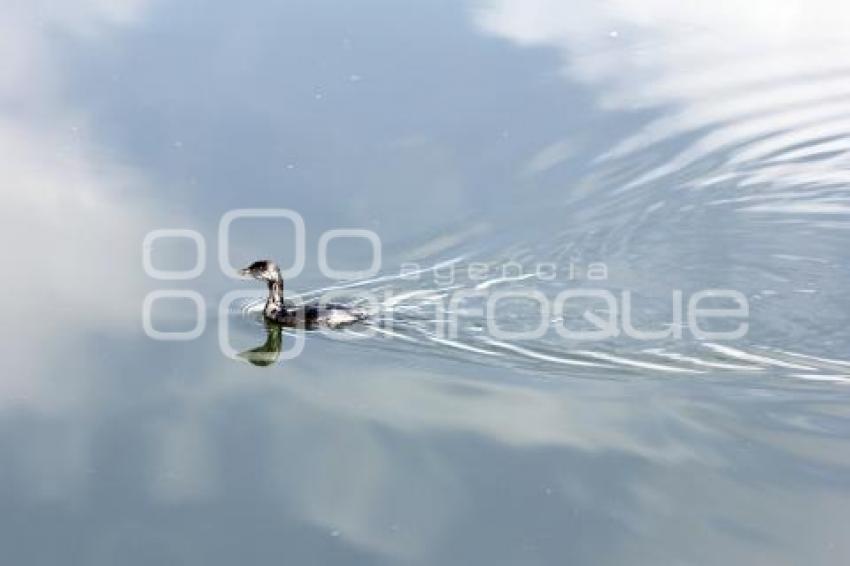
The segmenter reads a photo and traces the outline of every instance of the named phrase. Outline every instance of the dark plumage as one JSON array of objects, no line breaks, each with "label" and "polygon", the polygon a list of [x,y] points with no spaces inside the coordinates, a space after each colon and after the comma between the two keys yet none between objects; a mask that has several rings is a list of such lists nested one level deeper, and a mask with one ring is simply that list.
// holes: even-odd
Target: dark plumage
[{"label": "dark plumage", "polygon": [[366,314],[342,305],[334,304],[321,305],[317,304],[310,304],[298,306],[284,300],[284,281],[276,264],[269,260],[260,260],[239,271],[240,275],[266,281],[269,293],[263,312],[266,319],[284,326],[312,329],[323,326],[335,328],[348,325],[366,319]]}]

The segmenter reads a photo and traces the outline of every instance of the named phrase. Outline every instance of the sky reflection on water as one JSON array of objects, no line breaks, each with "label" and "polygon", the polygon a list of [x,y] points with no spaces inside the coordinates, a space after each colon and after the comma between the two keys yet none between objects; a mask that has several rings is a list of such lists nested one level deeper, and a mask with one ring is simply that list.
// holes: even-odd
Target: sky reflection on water
[{"label": "sky reflection on water", "polygon": [[[475,564],[839,563],[850,554],[842,529],[848,520],[847,275],[848,9],[838,1],[695,5],[664,1],[607,3],[498,0],[472,3],[258,3],[250,9],[219,4],[88,1],[56,5],[39,2],[8,7],[0,17],[0,160],[6,185],[0,228],[6,277],[0,394],[0,444],[7,456],[0,470],[0,557],[15,564],[230,563],[234,562]],[[408,260],[430,265],[454,258],[497,265],[503,261],[606,262],[611,290],[633,289],[642,296],[641,324],[669,320],[670,290],[722,287],[742,290],[751,301],[751,331],[746,340],[714,349],[703,344],[565,344],[555,338],[491,349],[469,324],[453,348],[417,333],[415,343],[378,339],[348,343],[310,336],[304,356],[262,368],[224,358],[218,350],[215,314],[202,339],[189,343],[154,343],[141,332],[139,307],[146,292],[162,286],[142,272],[140,248],[145,233],[164,226],[194,228],[211,239],[206,273],[191,284],[212,305],[238,285],[217,271],[214,240],[220,218],[229,208],[289,207],[305,217],[310,251],[324,229],[366,227],[382,237],[386,274]],[[286,234],[275,224],[242,225],[232,244],[234,264],[266,254],[287,261]],[[261,325],[233,318],[236,338],[254,346],[266,339]],[[413,283],[386,280],[373,290],[440,291],[433,278]],[[306,291],[327,285],[312,259],[292,287]],[[190,263],[183,248],[167,248],[158,256],[173,268]],[[546,294],[588,281],[539,283]],[[556,361],[596,361],[596,369]]]}]

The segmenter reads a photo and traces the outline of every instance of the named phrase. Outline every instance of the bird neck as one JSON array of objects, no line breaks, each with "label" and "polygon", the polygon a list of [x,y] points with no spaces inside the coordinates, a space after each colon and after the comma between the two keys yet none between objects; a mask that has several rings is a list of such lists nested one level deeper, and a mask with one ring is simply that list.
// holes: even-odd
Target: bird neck
[{"label": "bird neck", "polygon": [[268,283],[269,294],[266,304],[267,308],[271,306],[276,307],[282,307],[284,300],[284,286],[282,278],[277,278],[279,279],[269,280]]}]

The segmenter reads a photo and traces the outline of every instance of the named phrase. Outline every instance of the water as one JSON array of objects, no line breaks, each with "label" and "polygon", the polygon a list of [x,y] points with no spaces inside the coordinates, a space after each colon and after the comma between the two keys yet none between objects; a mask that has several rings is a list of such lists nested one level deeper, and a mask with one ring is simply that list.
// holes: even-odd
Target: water
[{"label": "water", "polygon": [[[135,1],[8,5],[0,17],[4,38],[0,83],[5,285],[0,396],[0,556],[13,564],[215,564],[279,562],[301,564],[840,564],[848,560],[850,341],[847,312],[850,115],[850,11],[838,1],[687,5],[670,1],[613,3],[494,0],[476,2],[258,3],[251,5]],[[219,266],[219,223],[228,210],[286,207],[305,220],[304,270],[287,281],[287,291],[314,298],[331,287],[373,311],[372,323],[326,334],[267,329],[255,310],[258,285],[229,278]],[[142,241],[153,229],[193,229],[206,240],[201,275],[188,281],[153,280],[142,268]],[[339,227],[371,230],[381,238],[379,272],[344,284],[323,275],[316,255],[322,233]],[[142,301],[157,289],[197,292],[206,322],[198,339],[153,341],[142,329]],[[293,264],[295,231],[285,220],[242,220],[233,222],[227,260],[240,267],[262,256]],[[739,292],[749,310],[745,317],[703,321],[714,332],[749,324],[744,336],[731,340],[699,338],[687,318],[689,298],[708,288]],[[602,320],[628,312],[636,329],[662,333],[650,341],[620,334],[593,342],[566,339],[557,328],[596,328],[583,316],[585,307]],[[486,298],[506,290],[551,302],[566,290],[608,291],[615,300],[541,314],[540,305],[514,297],[487,311]],[[160,239],[150,248],[153,264],[163,270],[191,270],[199,255],[190,239]],[[199,318],[189,300],[164,299],[153,307],[152,324],[162,331],[189,331]],[[348,238],[328,247],[334,269],[364,270],[371,260],[369,243]],[[509,332],[541,330],[532,340],[499,337],[492,327]],[[227,327],[232,359],[222,352],[218,330]],[[286,360],[301,339],[304,352]]]}]

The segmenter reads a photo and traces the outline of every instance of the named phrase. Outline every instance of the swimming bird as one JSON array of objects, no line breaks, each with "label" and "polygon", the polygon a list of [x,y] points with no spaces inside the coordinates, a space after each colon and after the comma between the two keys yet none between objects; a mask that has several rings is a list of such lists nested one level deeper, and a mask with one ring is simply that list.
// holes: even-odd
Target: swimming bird
[{"label": "swimming bird", "polygon": [[312,329],[323,327],[337,328],[355,323],[363,320],[367,317],[366,313],[344,305],[330,303],[326,304],[308,304],[297,306],[291,302],[284,300],[284,280],[277,265],[272,260],[260,260],[254,262],[246,268],[239,270],[240,275],[267,282],[269,293],[263,311],[264,317],[268,320],[285,326]]}]

